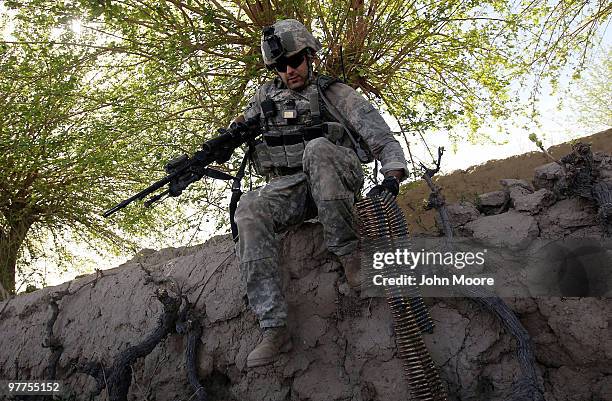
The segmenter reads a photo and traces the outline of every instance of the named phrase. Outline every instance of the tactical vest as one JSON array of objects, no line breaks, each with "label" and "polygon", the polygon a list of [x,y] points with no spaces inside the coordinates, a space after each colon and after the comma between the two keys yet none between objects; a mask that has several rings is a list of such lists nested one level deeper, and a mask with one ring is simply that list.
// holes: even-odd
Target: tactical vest
[{"label": "tactical vest", "polygon": [[374,159],[367,144],[345,118],[338,111],[325,96],[325,89],[340,80],[319,74],[315,83],[310,85],[300,93],[285,91],[273,91],[271,98],[266,98],[266,87],[260,88],[258,101],[264,128],[262,138],[249,144],[249,150],[242,163],[232,185],[232,195],[229,208],[233,242],[238,242],[238,230],[234,220],[234,216],[241,194],[241,181],[244,176],[247,161],[251,159],[256,172],[267,177],[293,174],[302,170],[302,159],[305,146],[310,140],[324,136],[336,145],[345,146],[353,149],[362,163],[368,163]]},{"label": "tactical vest", "polygon": [[321,95],[324,90],[338,80],[327,76],[319,76],[316,83],[310,85],[300,92],[295,92],[284,90],[270,91],[269,98],[265,87],[260,90],[258,101],[262,110],[263,132],[261,139],[255,142],[251,154],[256,171],[262,175],[281,175],[292,174],[301,170],[303,153],[306,145],[310,140],[320,137],[325,137],[337,145],[352,147],[347,128],[336,119],[327,109]]}]

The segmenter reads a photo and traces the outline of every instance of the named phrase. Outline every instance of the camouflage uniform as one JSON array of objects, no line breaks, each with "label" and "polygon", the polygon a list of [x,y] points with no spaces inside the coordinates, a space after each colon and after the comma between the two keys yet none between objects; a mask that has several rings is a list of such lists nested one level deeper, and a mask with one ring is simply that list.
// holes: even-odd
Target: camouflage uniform
[{"label": "camouflage uniform", "polygon": [[[363,174],[360,162],[345,134],[334,143],[325,137],[294,141],[278,146],[268,146],[267,141],[256,145],[255,159],[257,169],[272,179],[263,188],[245,193],[241,199],[235,215],[239,236],[238,252],[241,270],[247,284],[247,293],[251,307],[257,315],[262,328],[286,325],[287,306],[282,293],[278,259],[279,245],[277,234],[290,227],[318,215],[324,229],[324,239],[329,250],[339,256],[348,254],[356,248],[358,241],[352,210],[355,199],[363,184]],[[328,120],[334,114],[358,132],[367,144],[373,156],[382,163],[381,174],[393,170],[403,170],[407,176],[406,162],[401,147],[380,115],[369,102],[347,85],[334,82],[324,93],[334,107],[322,120]],[[318,90],[312,81],[299,92],[287,89],[279,78],[263,85],[251,100],[244,114],[245,118],[262,115],[261,104],[262,99],[271,99],[282,112],[289,104],[299,113],[288,125],[282,113],[261,123],[266,126],[268,134],[266,141],[281,137],[289,138],[312,120],[309,97]]]}]

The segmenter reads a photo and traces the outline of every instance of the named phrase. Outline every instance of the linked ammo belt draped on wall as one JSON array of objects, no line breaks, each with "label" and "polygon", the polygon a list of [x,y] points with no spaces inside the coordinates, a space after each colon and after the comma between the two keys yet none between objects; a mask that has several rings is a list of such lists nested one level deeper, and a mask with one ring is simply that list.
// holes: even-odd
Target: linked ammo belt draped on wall
[{"label": "linked ammo belt draped on wall", "polygon": [[[434,328],[434,322],[420,294],[420,289],[414,286],[408,290],[410,297],[406,295],[396,287],[385,287],[386,297],[393,316],[398,354],[404,364],[404,372],[414,400],[421,401],[447,401],[447,393],[436,367],[423,339],[422,333],[432,333]],[[404,216],[396,201],[390,197],[377,196],[364,198],[355,204],[361,237],[362,247],[375,242],[385,245],[392,249],[394,242],[408,236],[408,227]],[[364,283],[371,282],[372,275],[376,273],[372,266],[364,265],[365,258],[362,258],[362,271],[364,278]]]}]

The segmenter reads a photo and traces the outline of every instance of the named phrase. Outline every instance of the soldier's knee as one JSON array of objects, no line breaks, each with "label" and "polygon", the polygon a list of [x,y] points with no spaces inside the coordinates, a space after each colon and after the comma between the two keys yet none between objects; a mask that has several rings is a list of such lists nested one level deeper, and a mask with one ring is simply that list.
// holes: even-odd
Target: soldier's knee
[{"label": "soldier's knee", "polygon": [[265,204],[265,200],[254,192],[248,192],[243,194],[240,200],[234,216],[234,220],[239,227],[246,225],[250,222],[257,221],[264,217],[261,215],[264,214],[267,209]]},{"label": "soldier's knee", "polygon": [[322,159],[333,159],[334,155],[334,151],[336,146],[325,137],[320,137],[310,140],[306,145],[304,150],[303,159],[304,164],[317,160],[318,161]]}]

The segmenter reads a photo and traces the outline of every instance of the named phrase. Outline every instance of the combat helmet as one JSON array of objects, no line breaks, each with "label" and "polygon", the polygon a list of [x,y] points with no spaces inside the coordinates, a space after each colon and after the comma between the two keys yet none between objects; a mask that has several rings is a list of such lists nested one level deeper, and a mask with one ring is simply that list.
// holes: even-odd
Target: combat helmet
[{"label": "combat helmet", "polygon": [[261,45],[261,49],[265,65],[270,69],[280,57],[290,57],[307,48],[312,49],[313,53],[321,50],[322,46],[320,42],[309,32],[303,24],[294,19],[278,20],[275,24],[264,28],[262,32]]}]

